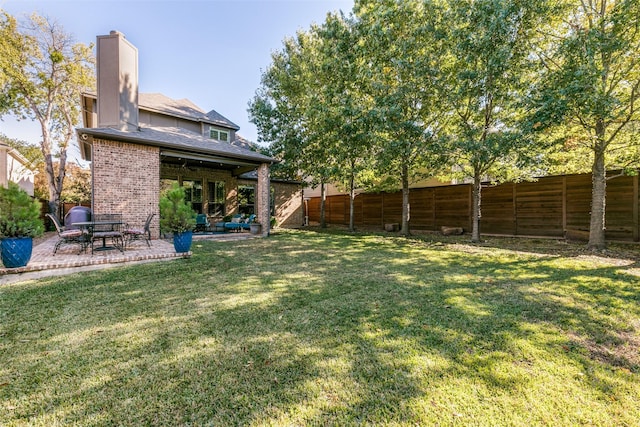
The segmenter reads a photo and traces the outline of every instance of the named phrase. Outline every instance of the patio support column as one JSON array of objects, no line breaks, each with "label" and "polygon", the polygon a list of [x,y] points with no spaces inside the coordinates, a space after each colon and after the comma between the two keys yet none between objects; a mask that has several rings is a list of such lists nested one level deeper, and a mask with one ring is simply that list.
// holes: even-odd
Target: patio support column
[{"label": "patio support column", "polygon": [[270,219],[270,188],[269,163],[262,163],[257,170],[258,181],[256,198],[257,208],[257,219],[262,225],[262,236],[266,237],[269,235]]}]

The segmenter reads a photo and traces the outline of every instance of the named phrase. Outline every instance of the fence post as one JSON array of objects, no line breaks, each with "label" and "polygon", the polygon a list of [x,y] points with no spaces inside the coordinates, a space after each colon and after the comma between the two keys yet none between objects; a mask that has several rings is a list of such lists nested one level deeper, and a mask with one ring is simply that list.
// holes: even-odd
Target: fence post
[{"label": "fence post", "polygon": [[513,225],[514,229],[513,230],[513,236],[518,235],[518,219],[517,198],[517,185],[514,181],[514,183],[512,183],[512,200],[513,216],[514,220]]},{"label": "fence post", "polygon": [[562,184],[562,223],[563,231],[562,229],[563,235],[567,228],[567,177],[563,175]]},{"label": "fence post", "polygon": [[639,178],[636,174],[633,178],[633,195],[632,206],[633,228],[633,241],[640,241],[639,222],[639,216],[638,218],[639,210],[639,205],[638,207],[639,199]]},{"label": "fence post", "polygon": [[437,219],[436,214],[436,192],[435,188],[432,188],[431,192],[432,202],[432,217],[433,231],[437,231],[436,223]]}]

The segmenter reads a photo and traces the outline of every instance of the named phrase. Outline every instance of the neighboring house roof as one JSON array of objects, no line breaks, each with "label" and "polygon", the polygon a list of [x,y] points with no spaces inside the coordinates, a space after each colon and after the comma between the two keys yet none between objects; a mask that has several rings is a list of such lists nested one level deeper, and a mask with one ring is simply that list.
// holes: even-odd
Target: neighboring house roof
[{"label": "neighboring house roof", "polygon": [[1,141],[0,142],[0,147],[1,147],[6,150],[8,154],[12,156],[19,162],[28,169],[32,170],[33,166],[31,162],[22,155],[19,151],[7,144]]},{"label": "neighboring house roof", "polygon": [[[96,138],[128,142],[176,150],[208,155],[213,157],[220,156],[226,158],[245,160],[245,163],[274,163],[278,160],[235,145],[206,138],[199,134],[177,128],[155,127],[153,128],[141,128],[137,131],[130,132],[109,128],[81,128],[77,129],[81,141],[89,141],[81,135],[88,135]],[[82,144],[81,152],[86,159],[90,158],[90,146]]]}]

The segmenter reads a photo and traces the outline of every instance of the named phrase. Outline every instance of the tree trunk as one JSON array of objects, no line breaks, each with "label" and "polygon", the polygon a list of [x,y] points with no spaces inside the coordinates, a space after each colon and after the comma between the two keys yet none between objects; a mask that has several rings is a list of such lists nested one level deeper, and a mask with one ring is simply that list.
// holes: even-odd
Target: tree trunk
[{"label": "tree trunk", "polygon": [[[606,189],[605,149],[603,139],[598,136],[598,141],[594,150],[594,161],[592,167],[592,194],[589,237],[588,248],[594,250],[601,250],[606,247],[605,236]],[[600,133],[597,128],[597,134]]]},{"label": "tree trunk", "polygon": [[410,220],[409,185],[408,168],[406,164],[402,164],[402,215],[401,234],[406,236],[410,236],[410,228],[409,226]]},{"label": "tree trunk", "polygon": [[326,194],[326,190],[324,182],[321,182],[320,187],[321,191],[321,195],[320,216],[320,227],[322,228],[326,228],[325,212]]},{"label": "tree trunk", "polygon": [[354,210],[355,188],[355,182],[354,175],[352,172],[350,179],[350,190],[349,194],[350,200],[349,225],[349,229],[351,232],[355,231],[354,220]]},{"label": "tree trunk", "polygon": [[480,173],[476,171],[474,174],[474,179],[472,193],[472,242],[480,242],[480,231],[481,209],[481,178]]}]

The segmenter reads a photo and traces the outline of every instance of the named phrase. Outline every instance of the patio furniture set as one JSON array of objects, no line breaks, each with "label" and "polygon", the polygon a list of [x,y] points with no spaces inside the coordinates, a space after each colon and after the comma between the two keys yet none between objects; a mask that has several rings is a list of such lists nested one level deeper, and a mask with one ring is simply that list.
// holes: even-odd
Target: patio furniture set
[{"label": "patio furniture set", "polygon": [[205,214],[198,214],[196,218],[196,225],[193,232],[206,232],[210,231],[221,232],[231,231],[240,232],[244,230],[249,230],[252,223],[255,223],[256,218],[256,214],[249,215],[248,217],[242,214],[237,214],[232,216],[230,221],[215,222],[212,230],[212,225]]},{"label": "patio furniture set", "polygon": [[[80,249],[78,254],[85,253],[90,246],[92,254],[97,251],[116,249],[123,253],[133,241],[144,239],[148,247],[151,247],[151,238],[150,225],[155,213],[149,214],[143,227],[135,227],[123,222],[121,214],[92,214],[88,208],[73,207],[65,217],[64,226],[55,215],[46,214],[55,226],[58,236],[54,251],[54,256],[62,245],[78,245]],[[111,243],[107,246],[107,238]]]}]

